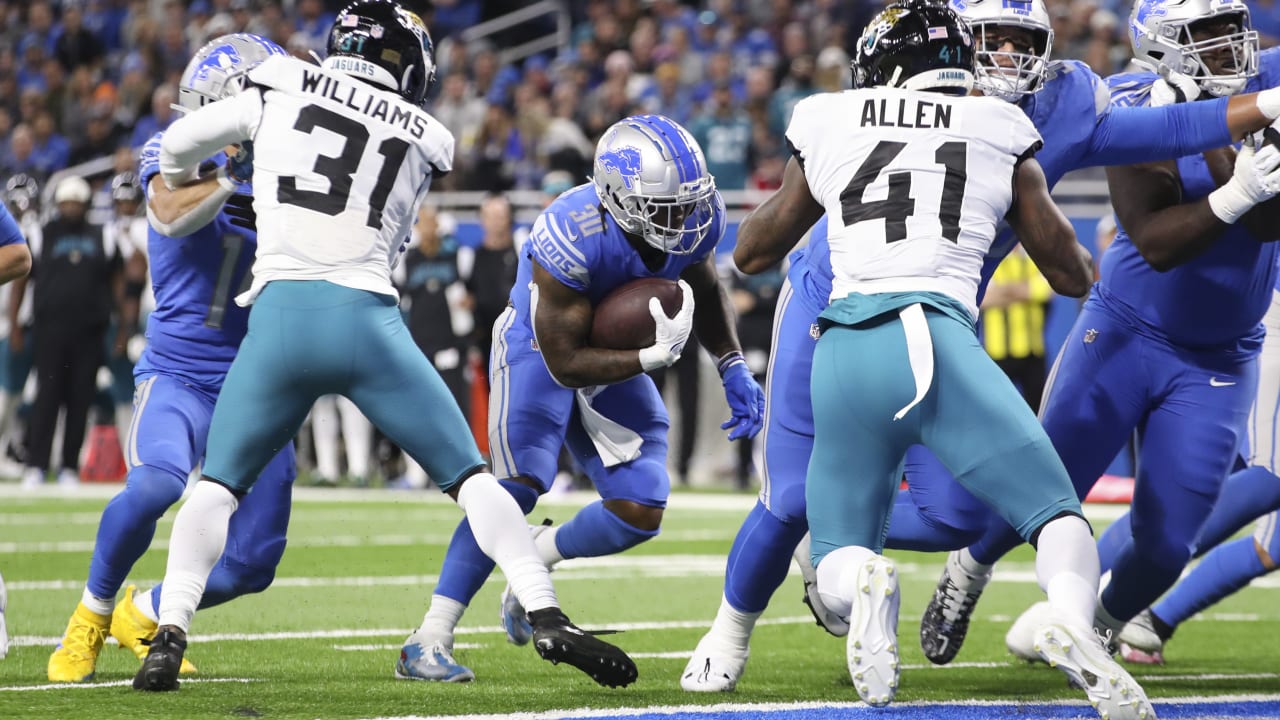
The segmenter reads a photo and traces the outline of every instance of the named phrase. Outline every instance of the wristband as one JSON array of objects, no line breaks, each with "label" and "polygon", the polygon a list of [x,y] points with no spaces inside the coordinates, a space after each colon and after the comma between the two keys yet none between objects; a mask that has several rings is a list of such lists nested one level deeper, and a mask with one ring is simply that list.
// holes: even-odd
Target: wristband
[{"label": "wristband", "polygon": [[218,167],[216,175],[217,182],[223,189],[230,193],[234,193],[238,188],[239,184],[230,174],[226,165]]},{"label": "wristband", "polygon": [[1240,186],[1239,182],[1233,177],[1227,184],[1211,192],[1207,198],[1211,210],[1216,217],[1226,224],[1233,224],[1256,204]]},{"label": "wristband", "polygon": [[1280,88],[1271,88],[1257,93],[1255,101],[1257,109],[1269,120],[1274,120],[1280,117]]},{"label": "wristband", "polygon": [[717,370],[722,379],[729,367],[737,364],[746,364],[742,351],[734,350],[722,356],[717,363]]}]

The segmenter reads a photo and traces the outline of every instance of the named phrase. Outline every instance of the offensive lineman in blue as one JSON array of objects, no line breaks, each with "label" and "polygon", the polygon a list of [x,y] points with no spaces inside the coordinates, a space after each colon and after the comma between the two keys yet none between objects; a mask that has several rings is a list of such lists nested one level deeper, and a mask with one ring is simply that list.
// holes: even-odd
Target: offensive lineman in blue
[{"label": "offensive lineman in blue", "polygon": [[[593,181],[565,192],[540,215],[524,248],[509,308],[495,324],[491,376],[490,443],[495,473],[527,514],[553,483],[561,444],[567,445],[594,483],[603,500],[587,506],[561,527],[536,527],[535,544],[548,567],[565,558],[602,556],[621,552],[657,535],[668,495],[667,452],[668,417],[648,371],[675,363],[695,327],[699,342],[716,357],[732,418],[722,426],[733,440],[753,438],[763,422],[763,393],[743,361],[732,310],[714,266],[714,250],[725,230],[725,210],[699,146],[684,128],[662,115],[642,115],[625,118],[604,132],[596,151]],[[474,673],[452,659],[453,631],[465,608],[493,569],[462,522],[452,540],[423,624],[407,640],[396,668],[397,677],[442,681],[471,680]],[[594,306],[612,290],[632,280],[650,277],[679,279],[684,302],[673,319],[666,316],[655,298],[649,307],[656,324],[656,343],[642,350],[610,350],[588,346]],[[510,593],[504,594],[502,615],[510,643],[528,643],[531,629]]]},{"label": "offensive lineman in blue", "polygon": [[[182,496],[190,471],[201,462],[216,398],[247,329],[249,311],[231,301],[241,285],[247,285],[257,237],[246,215],[252,189],[236,179],[242,167],[221,152],[207,163],[214,170],[171,192],[157,180],[161,132],[143,148],[138,171],[148,195],[149,236],[148,249],[157,307],[148,320],[147,347],[136,365],[135,413],[124,447],[129,470],[125,488],[107,504],[100,522],[86,587],[62,640],[47,662],[50,682],[83,682],[92,679],[98,655],[108,632],[141,660],[148,650],[144,642],[156,634],[160,585],[140,594],[130,585],[121,604],[115,598],[131,568],[151,544],[158,518]],[[292,484],[297,471],[291,444],[273,459],[234,519],[227,549],[212,574],[200,607],[210,607],[247,593],[260,592],[270,584],[284,550]],[[178,100],[186,111],[237,92],[246,73],[269,56],[287,54],[281,47],[257,35],[235,34],[213,39],[192,58],[183,74]],[[182,672],[195,672],[194,666],[184,661]],[[131,292],[139,296],[142,284],[134,283]]]},{"label": "offensive lineman in blue", "polygon": [[[1050,186],[1078,167],[1170,157],[1221,146],[1280,117],[1280,92],[1159,108],[1112,108],[1105,83],[1081,61],[1048,61],[1052,43],[1050,20],[1042,0],[955,2],[954,7],[973,28],[978,45],[977,89],[1018,104],[1046,139],[1037,156]],[[786,577],[792,554],[806,534],[804,479],[814,435],[809,385],[815,341],[810,328],[828,302],[832,286],[825,218],[812,228],[808,247],[793,254],[775,314],[775,339],[768,372],[763,474],[760,498],[737,535],[727,562],[724,596],[711,630],[703,637],[682,674],[681,685],[686,691],[732,691],[746,666],[751,632],[772,595]],[[952,550],[978,539],[991,517],[989,511],[958,484],[932,454],[918,446],[907,453],[904,468],[910,489],[900,493],[888,530],[887,549]],[[829,633],[846,635],[848,623],[823,608],[808,568],[808,548],[802,546],[795,554],[806,574],[806,601]],[[1006,226],[991,247],[984,265],[980,290],[1017,241]],[[1162,81],[1158,83],[1169,96],[1174,91]]]},{"label": "offensive lineman in blue", "polygon": [[[1258,382],[1257,360],[1264,333],[1261,321],[1271,303],[1280,252],[1280,201],[1268,202],[1280,189],[1280,149],[1250,140],[1237,151],[1230,145],[1168,161],[1108,168],[1108,181],[1121,230],[1101,262],[1101,273],[1054,366],[1041,412],[1042,422],[1083,498],[1136,427],[1143,435],[1128,534],[1099,543],[1100,560],[1112,579],[1100,596],[1095,623],[1100,632],[1114,634],[1178,580],[1241,449]],[[1221,96],[1280,85],[1280,51],[1260,54],[1244,2],[1144,0],[1136,5],[1130,24],[1136,59],[1183,85],[1188,74],[1196,87],[1178,91],[1192,100],[1197,93]],[[947,654],[933,660],[947,663],[958,651],[968,619],[996,560],[1019,543],[996,521],[977,543],[951,556],[920,631],[946,641]],[[1155,72],[1110,77],[1113,103],[1123,106],[1159,103]],[[1022,655],[1028,642],[1020,629],[1018,622],[1006,639],[1011,650]]]},{"label": "offensive lineman in blue", "polygon": [[[31,270],[31,256],[25,239],[17,222],[6,205],[0,202],[0,286],[25,275]],[[7,598],[3,577],[0,575],[0,659],[4,658],[8,650],[9,640],[5,618]]]}]

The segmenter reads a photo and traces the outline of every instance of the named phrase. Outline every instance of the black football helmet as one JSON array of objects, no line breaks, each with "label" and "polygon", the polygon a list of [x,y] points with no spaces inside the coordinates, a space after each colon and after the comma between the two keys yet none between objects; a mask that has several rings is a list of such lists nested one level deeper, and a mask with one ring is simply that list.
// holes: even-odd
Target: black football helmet
[{"label": "black football helmet", "polygon": [[391,0],[357,0],[339,13],[329,33],[326,58],[322,64],[397,93],[415,105],[422,105],[435,80],[434,48],[427,29],[419,16],[405,9]]},{"label": "black football helmet", "polygon": [[868,24],[852,54],[853,84],[855,88],[883,86],[964,95],[973,87],[975,59],[973,35],[967,25],[950,6],[935,0],[908,0],[889,5]]},{"label": "black football helmet", "polygon": [[20,214],[39,209],[40,197],[40,190],[39,183],[32,177],[24,173],[12,175],[5,184],[4,201],[16,214]]},{"label": "black football helmet", "polygon": [[143,199],[143,190],[141,181],[137,174],[131,171],[127,171],[118,174],[112,178],[110,185],[110,192],[112,200],[118,202],[131,201],[141,203]]}]

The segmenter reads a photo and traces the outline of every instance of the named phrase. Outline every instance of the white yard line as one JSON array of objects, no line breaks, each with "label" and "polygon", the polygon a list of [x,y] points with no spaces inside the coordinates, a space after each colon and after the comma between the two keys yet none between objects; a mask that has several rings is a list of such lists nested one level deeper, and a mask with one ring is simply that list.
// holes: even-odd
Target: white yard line
[{"label": "white yard line", "polygon": [[[298,640],[390,637],[407,636],[413,628],[349,628],[303,631],[286,631],[259,633],[231,633],[193,634],[190,638],[192,642]],[[641,631],[679,629],[698,629],[710,627],[711,618],[697,620],[633,622],[627,623],[583,623],[590,629],[609,629],[621,631]],[[10,645],[15,647],[32,646],[55,646],[60,640],[60,636],[35,636],[19,635],[11,638]],[[804,624],[814,622],[811,615],[760,619],[756,626]],[[455,628],[455,635],[489,634],[506,633],[502,626],[472,626]]]},{"label": "white yard line", "polygon": [[[331,645],[332,649],[340,651],[349,651],[353,652],[366,651],[380,651],[399,650],[403,648],[403,643],[397,643],[395,644],[364,644],[342,645]],[[488,646],[484,643],[454,643],[453,650],[474,649],[480,649]],[[637,657],[633,653],[631,657]]]},{"label": "white yard line", "polygon": [[[0,692],[39,691],[74,690],[84,690],[127,686],[131,686],[133,680],[122,680],[98,683],[50,683],[38,685],[16,686],[0,686]],[[193,683],[245,683],[258,682],[258,679],[250,678],[196,678],[181,680],[182,684]]]}]

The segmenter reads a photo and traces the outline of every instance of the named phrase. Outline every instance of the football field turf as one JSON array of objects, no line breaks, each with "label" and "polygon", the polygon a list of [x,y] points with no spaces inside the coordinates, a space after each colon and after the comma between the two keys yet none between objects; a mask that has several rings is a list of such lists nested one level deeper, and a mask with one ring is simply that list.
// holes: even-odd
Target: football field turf
[{"label": "football field turf", "polygon": [[[139,663],[109,640],[92,684],[76,686],[46,684],[45,663],[81,593],[100,512],[113,488],[92,488],[72,496],[28,495],[0,485],[0,569],[9,587],[9,629],[15,643],[0,665],[0,719],[213,718],[393,718],[462,715],[557,717],[771,718],[775,720],[1096,717],[1059,672],[1019,663],[1005,653],[1002,637],[1015,616],[1039,597],[1029,551],[1023,547],[1003,563],[979,606],[966,646],[952,666],[933,669],[922,656],[916,637],[918,621],[941,567],[943,557],[897,552],[903,595],[900,635],[905,667],[897,704],[877,712],[859,704],[844,664],[844,643],[818,630],[801,601],[801,579],[793,572],[758,626],[747,671],[735,694],[694,696],[679,690],[678,675],[719,605],[725,556],[752,497],[680,492],[672,497],[661,537],[621,556],[565,562],[553,575],[564,608],[582,627],[624,629],[610,638],[636,658],[641,679],[628,689],[602,689],[576,670],[540,661],[531,648],[508,646],[497,622],[500,573],[485,586],[461,623],[456,657],[477,673],[472,684],[446,685],[395,680],[392,672],[402,640],[418,624],[460,510],[434,493],[297,490],[287,553],[270,590],[196,615],[188,656],[200,671],[175,694],[137,694],[127,686]],[[1134,671],[1165,718],[1280,717],[1280,593],[1277,578],[1266,578],[1179,630],[1164,667]],[[147,587],[162,576],[172,512],[160,524],[155,543],[129,579]],[[550,499],[530,516],[563,522],[589,497]],[[1110,507],[1090,510],[1098,531],[1116,511]]]}]

